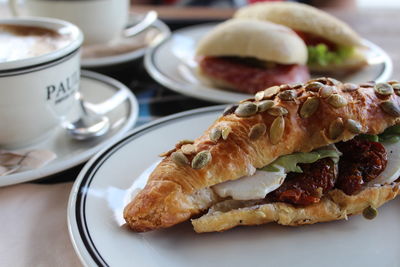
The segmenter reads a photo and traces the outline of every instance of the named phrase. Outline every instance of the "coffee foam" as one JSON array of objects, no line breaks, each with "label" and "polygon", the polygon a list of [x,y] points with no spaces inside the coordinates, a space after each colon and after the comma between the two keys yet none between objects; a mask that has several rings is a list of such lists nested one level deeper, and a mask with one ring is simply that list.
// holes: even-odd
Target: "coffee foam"
[{"label": "coffee foam", "polygon": [[30,58],[40,56],[60,49],[68,45],[71,41],[71,36],[66,34],[60,34],[53,30],[40,27],[18,25],[0,24],[0,63]]}]

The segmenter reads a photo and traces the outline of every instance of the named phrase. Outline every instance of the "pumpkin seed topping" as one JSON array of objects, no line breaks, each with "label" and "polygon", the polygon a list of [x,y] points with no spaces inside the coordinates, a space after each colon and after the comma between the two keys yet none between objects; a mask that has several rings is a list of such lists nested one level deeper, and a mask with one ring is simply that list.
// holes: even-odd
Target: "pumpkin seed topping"
[{"label": "pumpkin seed topping", "polygon": [[333,78],[330,78],[330,77],[326,79],[333,85],[339,85],[342,83],[337,80]]},{"label": "pumpkin seed topping", "polygon": [[251,128],[248,137],[249,135],[250,140],[254,141],[261,137],[261,136],[265,134],[266,130],[266,125],[263,123],[259,123],[257,124],[256,124]]},{"label": "pumpkin seed topping", "polygon": [[301,83],[293,83],[295,84],[291,84],[290,87],[294,89],[298,89],[302,87],[304,85]]},{"label": "pumpkin seed topping", "polygon": [[264,98],[269,98],[273,97],[280,92],[280,87],[278,86],[274,86],[270,87],[265,90],[264,91]]},{"label": "pumpkin seed topping", "polygon": [[283,116],[288,114],[288,110],[285,108],[280,106],[277,106],[273,107],[267,110],[267,113],[273,116]]},{"label": "pumpkin seed topping", "polygon": [[400,83],[400,82],[396,80],[393,80],[386,82],[391,85],[395,84]]},{"label": "pumpkin seed topping", "polygon": [[291,101],[295,99],[297,95],[296,91],[294,90],[285,90],[287,91],[280,92],[278,95],[279,98],[284,101]]},{"label": "pumpkin seed topping", "polygon": [[323,86],[325,87],[321,87],[320,91],[319,89],[319,94],[321,98],[326,98],[330,97],[333,93],[335,93],[334,87],[330,86]]},{"label": "pumpkin seed topping", "polygon": [[282,138],[284,133],[285,125],[285,121],[283,117],[284,116],[280,116],[275,118],[271,125],[269,134],[271,143],[274,144],[278,144],[279,142]]},{"label": "pumpkin seed topping", "polygon": [[350,119],[349,118],[346,122],[346,127],[351,133],[358,134],[362,132],[362,125],[357,121]]},{"label": "pumpkin seed topping", "polygon": [[374,87],[375,93],[379,95],[387,96],[393,94],[394,91],[391,85],[387,83],[377,83]]},{"label": "pumpkin seed topping", "polygon": [[251,102],[244,102],[239,105],[235,111],[235,114],[240,117],[248,117],[253,115],[257,113],[257,106],[255,103]]},{"label": "pumpkin seed topping", "polygon": [[210,162],[212,158],[211,153],[207,150],[206,150],[199,152],[193,159],[191,165],[193,169],[200,169],[204,167]]},{"label": "pumpkin seed topping", "polygon": [[390,115],[397,117],[400,117],[400,109],[396,104],[389,100],[390,101],[385,101],[381,102],[380,106],[383,110],[385,112]]},{"label": "pumpkin seed topping", "polygon": [[377,209],[371,206],[369,206],[363,210],[363,214],[362,212],[364,218],[371,220],[375,218],[378,214],[378,213]]},{"label": "pumpkin seed topping", "polygon": [[263,112],[269,109],[274,106],[274,101],[270,100],[266,100],[259,102],[257,106],[258,106],[258,112]]},{"label": "pumpkin seed topping", "polygon": [[332,122],[329,127],[329,133],[328,131],[329,137],[330,139],[334,140],[338,138],[343,132],[344,130],[344,126],[342,118],[338,118]]},{"label": "pumpkin seed topping", "polygon": [[374,87],[375,83],[371,82],[367,82],[365,83],[361,83],[359,86],[363,88],[365,88]]},{"label": "pumpkin seed topping", "polygon": [[239,106],[236,104],[232,105],[227,106],[223,112],[223,116],[230,115],[228,114],[233,114],[237,108]]},{"label": "pumpkin seed topping", "polygon": [[350,92],[355,91],[359,88],[356,84],[350,83],[345,83],[343,86],[343,87],[342,91],[345,92]]},{"label": "pumpkin seed topping", "polygon": [[227,126],[223,128],[222,131],[222,138],[223,140],[227,140],[228,137],[232,130],[231,127]]},{"label": "pumpkin seed topping", "polygon": [[181,148],[181,152],[182,150],[183,154],[188,155],[194,154],[196,151],[196,147],[192,144],[185,144],[187,145],[183,145]]},{"label": "pumpkin seed topping", "polygon": [[211,141],[217,142],[221,137],[222,133],[221,129],[217,127],[216,127],[212,129],[211,130],[209,134],[209,137]]},{"label": "pumpkin seed topping", "polygon": [[342,96],[338,94],[333,94],[327,98],[327,102],[332,106],[335,108],[340,108],[346,106],[348,103],[346,99]]},{"label": "pumpkin seed topping", "polygon": [[310,91],[317,92],[321,89],[319,88],[325,87],[323,86],[325,85],[320,82],[315,81],[315,82],[308,83],[305,87],[305,90]]},{"label": "pumpkin seed topping", "polygon": [[187,165],[189,164],[189,160],[187,158],[184,154],[183,152],[179,151],[171,153],[171,157],[172,161],[179,165]]},{"label": "pumpkin seed topping", "polygon": [[303,104],[300,110],[300,117],[304,118],[308,118],[315,113],[319,106],[319,99],[316,97],[308,97],[306,101]]},{"label": "pumpkin seed topping", "polygon": [[264,97],[264,91],[260,91],[256,93],[255,96],[255,100],[257,101],[261,101]]}]

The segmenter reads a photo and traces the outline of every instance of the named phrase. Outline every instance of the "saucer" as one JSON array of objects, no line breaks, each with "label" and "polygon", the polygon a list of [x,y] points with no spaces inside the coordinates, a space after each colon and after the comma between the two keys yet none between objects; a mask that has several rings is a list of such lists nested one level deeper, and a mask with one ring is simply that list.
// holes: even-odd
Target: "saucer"
[{"label": "saucer", "polygon": [[[254,96],[248,94],[220,89],[204,84],[197,74],[197,63],[195,59],[195,50],[200,39],[218,24],[213,23],[209,23],[191,26],[177,30],[171,36],[147,51],[145,57],[145,66],[150,75],[158,82],[164,86],[179,93],[200,99],[220,103],[233,103]],[[368,48],[367,58],[369,63],[365,68],[353,73],[347,73],[343,76],[332,76],[342,82],[359,83],[374,80],[377,82],[383,82],[390,78],[392,71],[392,61],[386,52],[378,46],[370,41],[363,39],[362,41],[365,47]],[[311,73],[311,77],[320,77],[322,74]]]},{"label": "saucer", "polygon": [[[81,66],[85,68],[95,68],[109,66],[123,63],[137,59],[143,56],[148,47],[156,45],[165,39],[170,35],[170,30],[167,25],[160,20],[156,20],[153,25],[143,32],[131,37],[127,37],[121,36],[106,44],[87,45],[82,47],[82,55]],[[140,14],[131,14],[130,19],[130,25],[134,25],[140,18]]]},{"label": "saucer", "polygon": [[78,141],[71,139],[63,128],[59,127],[44,140],[31,146],[20,148],[24,150],[38,149],[49,150],[57,154],[57,158],[42,168],[31,170],[4,176],[0,176],[0,186],[5,186],[34,180],[56,174],[78,165],[86,161],[97,152],[103,148],[120,139],[127,131],[131,129],[137,120],[139,107],[136,98],[126,86],[119,82],[109,77],[89,71],[81,71],[81,92],[85,101],[95,104],[101,103],[108,99],[116,93],[122,91],[127,97],[119,106],[106,114],[110,121],[111,125],[110,131],[103,137],[96,139],[84,141]]}]

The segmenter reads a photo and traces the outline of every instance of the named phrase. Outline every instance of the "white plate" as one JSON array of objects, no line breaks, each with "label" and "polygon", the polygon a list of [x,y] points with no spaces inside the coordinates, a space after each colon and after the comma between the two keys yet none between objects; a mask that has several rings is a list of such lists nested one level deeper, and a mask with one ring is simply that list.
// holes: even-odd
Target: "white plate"
[{"label": "white plate", "polygon": [[198,137],[222,112],[223,107],[217,106],[177,114],[139,128],[117,143],[99,153],[85,166],[75,183],[69,200],[68,211],[68,224],[74,246],[83,263],[87,266],[169,266],[173,267],[236,266],[304,266],[308,267],[317,266],[400,266],[400,223],[400,199],[392,201],[380,208],[378,217],[370,222],[361,216],[350,217],[349,221],[341,221],[298,227],[287,227],[271,224],[255,227],[236,228],[222,233],[195,234],[190,223],[184,223],[168,229],[144,233],[135,233],[123,227],[122,210],[125,204],[127,191],[140,175],[160,159],[157,155],[168,150],[179,140]]},{"label": "white plate", "polygon": [[85,101],[92,103],[101,103],[116,93],[122,91],[128,97],[118,107],[106,114],[111,123],[111,130],[104,136],[98,139],[83,141],[77,141],[73,140],[67,136],[64,129],[60,127],[45,140],[32,146],[21,148],[22,149],[29,149],[33,148],[49,150],[57,153],[57,158],[42,168],[27,171],[4,176],[0,176],[0,186],[4,186],[34,180],[56,174],[63,171],[78,165],[86,161],[102,148],[116,141],[124,135],[127,131],[131,129],[137,120],[138,116],[138,104],[136,98],[128,88],[119,82],[106,76],[92,72],[86,71],[82,71],[81,76],[81,91]]},{"label": "white plate", "polygon": [[[187,27],[174,32],[170,37],[146,52],[145,59],[145,65],[147,70],[154,79],[166,87],[183,94],[193,97],[214,102],[223,103],[233,103],[249,97],[249,95],[210,87],[202,83],[196,73],[197,63],[194,58],[197,42],[209,31],[217,25],[213,23]],[[380,81],[388,81],[392,72],[392,62],[389,56],[378,46],[367,40],[362,41],[369,49],[368,57],[370,65],[355,73],[336,78],[344,82],[360,83],[373,80]]]},{"label": "white plate", "polygon": [[[81,66],[85,68],[96,68],[110,66],[125,63],[139,58],[143,56],[148,48],[158,44],[170,35],[170,31],[167,25],[160,20],[156,20],[156,22],[147,30],[133,37],[122,37],[112,41],[108,44],[92,46],[82,46],[82,55]],[[142,48],[137,48],[137,45],[142,43],[147,43],[147,46]],[[88,52],[93,52],[95,49],[100,55],[89,55]],[[136,15],[130,16],[135,17]]]}]

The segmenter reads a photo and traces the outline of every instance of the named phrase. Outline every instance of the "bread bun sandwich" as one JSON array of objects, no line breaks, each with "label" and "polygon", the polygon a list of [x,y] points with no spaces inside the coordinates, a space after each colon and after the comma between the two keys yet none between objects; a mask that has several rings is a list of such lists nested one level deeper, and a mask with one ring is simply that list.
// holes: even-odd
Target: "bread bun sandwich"
[{"label": "bread bun sandwich", "polygon": [[305,4],[290,2],[278,2],[268,3],[257,3],[241,8],[234,14],[234,18],[239,18],[254,19],[264,21],[268,21],[286,26],[296,31],[300,37],[304,40],[307,45],[308,51],[308,65],[311,71],[331,72],[348,71],[359,69],[367,64],[366,54],[360,36],[343,22],[329,14],[323,11]]},{"label": "bread bun sandwich", "polygon": [[234,90],[245,93],[253,93],[271,86],[286,83],[304,82],[309,79],[308,69],[305,65],[307,60],[307,50],[303,41],[291,30],[284,26],[262,21],[248,20],[229,20],[220,24],[211,30],[198,44],[196,54],[199,65],[198,71],[201,78],[208,84],[212,86]]},{"label": "bread bun sandwich", "polygon": [[190,219],[196,232],[223,231],[237,226],[262,224],[272,222],[294,226],[345,219],[349,216],[363,213],[365,217],[370,219],[377,215],[377,208],[396,197],[400,190],[400,101],[400,82],[354,84],[342,83],[330,78],[318,78],[303,84],[275,86],[259,92],[255,96],[230,107],[196,140],[179,142],[172,150],[162,155],[163,159],[150,175],[147,184],[124,209],[124,218],[132,230],[140,232],[169,227]]}]

